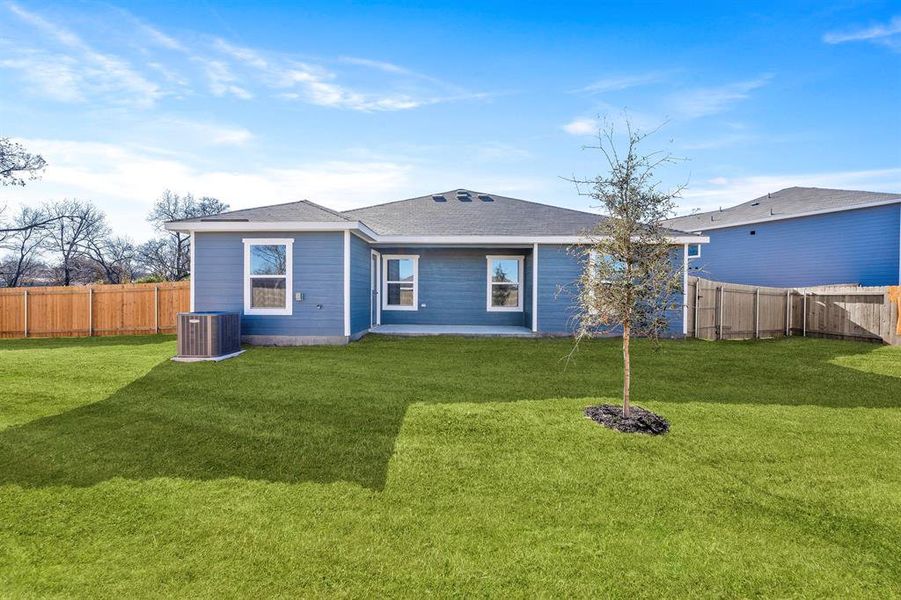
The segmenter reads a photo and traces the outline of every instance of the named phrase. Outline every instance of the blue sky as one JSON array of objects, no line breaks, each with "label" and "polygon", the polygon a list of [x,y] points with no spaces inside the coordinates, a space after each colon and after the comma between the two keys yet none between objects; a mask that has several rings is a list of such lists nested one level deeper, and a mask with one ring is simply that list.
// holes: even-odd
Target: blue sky
[{"label": "blue sky", "polygon": [[139,239],[152,233],[143,216],[162,189],[216,196],[237,208],[307,198],[339,209],[463,187],[577,208],[588,208],[562,176],[596,174],[604,168],[597,153],[584,150],[600,116],[621,123],[624,109],[639,128],[667,124],[646,143],[647,150],[668,150],[686,160],[659,173],[667,185],[689,182],[679,211],[730,205],[794,184],[901,192],[901,4],[888,2],[730,3],[478,3],[385,3],[227,3],[0,3],[0,134],[21,139],[51,163],[43,179],[23,189],[0,188],[0,203],[12,206],[62,197],[91,199],[105,209],[114,227]]}]

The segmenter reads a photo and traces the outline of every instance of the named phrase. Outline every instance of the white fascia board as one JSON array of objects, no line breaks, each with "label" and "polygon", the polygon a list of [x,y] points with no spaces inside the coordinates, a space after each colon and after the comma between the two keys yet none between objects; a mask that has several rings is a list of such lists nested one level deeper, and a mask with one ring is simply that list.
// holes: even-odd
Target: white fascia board
[{"label": "white fascia board", "polygon": [[[166,223],[165,228],[170,231],[223,232],[239,231],[243,232],[258,231],[283,231],[287,232],[306,231],[328,231],[363,230],[364,226],[359,222],[273,222],[229,221],[207,221],[203,222],[184,222]],[[367,226],[366,231],[371,232]]]},{"label": "white fascia board", "polygon": [[[530,248],[534,244],[556,244],[561,245],[590,243],[590,239],[582,236],[378,236],[375,241],[379,245],[453,245],[506,246],[517,245]],[[671,236],[667,239],[675,244],[698,243],[708,243],[710,238],[706,236],[686,234],[685,236]]]},{"label": "white fascia board", "polygon": [[705,231],[760,224],[772,222],[825,214],[837,213],[901,203],[901,197],[898,198],[852,206],[823,209],[791,214],[780,214],[769,216],[759,219],[750,220],[727,224],[721,224],[717,225],[715,221],[710,221],[711,225],[707,225],[689,228],[687,231]]},{"label": "white fascia board", "polygon": [[[351,231],[370,242],[380,245],[402,245],[406,244],[425,245],[490,245],[501,246],[520,245],[530,248],[534,243],[563,245],[589,243],[589,239],[582,236],[501,236],[469,235],[443,236],[387,236],[378,234],[359,221],[339,222],[261,222],[239,221],[209,221],[205,222],[190,222],[166,223],[165,228],[171,231],[198,232],[310,232],[333,231]],[[709,243],[709,237],[687,234],[683,236],[672,236],[668,239],[674,244],[695,243]]]}]

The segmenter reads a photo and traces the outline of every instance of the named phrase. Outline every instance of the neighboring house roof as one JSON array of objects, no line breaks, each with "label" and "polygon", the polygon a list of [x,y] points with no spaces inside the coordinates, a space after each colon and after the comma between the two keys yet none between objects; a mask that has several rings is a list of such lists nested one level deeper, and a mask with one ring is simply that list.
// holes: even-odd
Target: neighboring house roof
[{"label": "neighboring house roof", "polygon": [[347,222],[351,220],[345,217],[338,212],[306,200],[301,201],[230,211],[216,215],[173,221],[169,223],[231,222],[315,222],[319,223],[332,222]]},{"label": "neighboring house roof", "polygon": [[792,187],[777,191],[729,208],[673,218],[665,222],[668,226],[678,230],[695,232],[799,217],[897,203],[901,203],[901,194],[805,187]]},{"label": "neighboring house roof", "polygon": [[521,236],[534,235],[578,235],[594,227],[603,217],[596,214],[496,195],[466,190],[453,190],[446,192],[345,211],[343,215],[362,222],[378,233],[384,235],[415,235],[419,236],[480,235]]},{"label": "neighboring house roof", "polygon": [[[337,229],[356,230],[370,239],[387,243],[417,241],[428,243],[442,243],[449,241],[483,242],[487,238],[500,238],[525,242],[531,240],[547,243],[565,243],[575,241],[604,219],[602,215],[492,194],[460,189],[340,212],[303,200],[298,202],[231,211],[219,215],[167,222],[167,229],[187,231],[264,230],[278,231],[282,227],[291,230],[328,230]],[[708,240],[673,230],[673,236],[680,238],[680,243]]]}]

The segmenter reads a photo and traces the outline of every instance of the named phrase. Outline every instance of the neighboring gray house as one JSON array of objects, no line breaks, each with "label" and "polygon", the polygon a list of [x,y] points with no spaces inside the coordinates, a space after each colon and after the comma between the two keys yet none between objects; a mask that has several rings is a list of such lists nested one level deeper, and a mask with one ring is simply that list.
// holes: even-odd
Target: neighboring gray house
[{"label": "neighboring gray house", "polygon": [[[272,344],[345,343],[369,332],[420,334],[442,333],[532,335],[566,334],[572,330],[572,296],[562,289],[576,281],[582,267],[567,248],[584,241],[582,234],[597,224],[599,215],[462,189],[373,206],[340,213],[307,201],[228,212],[220,215],[167,223],[167,229],[191,232],[191,309],[195,311],[222,310],[242,312],[242,328],[246,342]],[[688,244],[707,240],[702,237],[674,232],[680,263],[687,264]],[[673,335],[684,333],[682,310],[673,320]]]},{"label": "neighboring gray house", "polygon": [[762,286],[799,287],[833,284],[857,284],[867,286],[897,285],[901,276],[901,194],[815,188],[791,187],[729,208],[675,218],[667,221],[668,226],[680,230],[701,233],[711,240],[702,247],[692,245],[690,253],[692,274],[720,281]]}]

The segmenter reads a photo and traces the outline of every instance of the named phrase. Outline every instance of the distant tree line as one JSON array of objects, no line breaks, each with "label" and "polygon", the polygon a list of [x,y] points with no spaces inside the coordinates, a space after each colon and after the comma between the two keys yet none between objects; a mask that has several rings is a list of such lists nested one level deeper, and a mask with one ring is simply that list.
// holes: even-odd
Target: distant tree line
[{"label": "distant tree line", "polygon": [[[0,287],[14,287],[38,285],[76,285],[94,283],[121,283],[155,281],[179,281],[190,277],[190,237],[185,233],[165,231],[164,225],[166,221],[206,216],[220,213],[228,209],[228,205],[214,198],[207,197],[195,198],[192,194],[180,195],[166,190],[155,202],[146,219],[158,230],[156,237],[139,244],[129,238],[115,234],[109,225],[104,212],[89,201],[69,199],[48,202],[39,207],[22,207],[15,214],[0,207]],[[39,177],[47,162],[39,155],[29,153],[19,144],[0,136],[0,186],[20,186]]]}]

